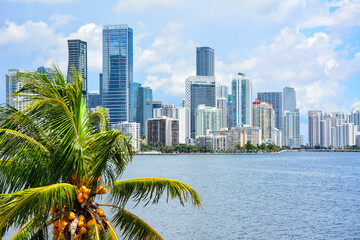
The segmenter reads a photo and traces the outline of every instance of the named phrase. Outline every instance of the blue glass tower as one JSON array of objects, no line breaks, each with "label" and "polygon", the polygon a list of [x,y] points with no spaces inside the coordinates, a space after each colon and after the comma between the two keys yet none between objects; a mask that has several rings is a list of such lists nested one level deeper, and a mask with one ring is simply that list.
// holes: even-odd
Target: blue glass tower
[{"label": "blue glass tower", "polygon": [[131,94],[130,90],[133,79],[133,30],[126,25],[104,25],[103,30],[103,71],[102,98],[102,106],[109,109],[110,123],[112,124],[124,121],[131,121]]},{"label": "blue glass tower", "polygon": [[145,132],[146,120],[147,120],[153,117],[153,110],[152,99],[153,101],[152,94],[152,89],[148,87],[138,87],[137,89],[136,110],[136,122],[141,124],[141,134],[145,136]]},{"label": "blue glass tower", "polygon": [[197,47],[196,50],[196,75],[199,76],[214,76],[214,49],[213,49],[209,47]]}]

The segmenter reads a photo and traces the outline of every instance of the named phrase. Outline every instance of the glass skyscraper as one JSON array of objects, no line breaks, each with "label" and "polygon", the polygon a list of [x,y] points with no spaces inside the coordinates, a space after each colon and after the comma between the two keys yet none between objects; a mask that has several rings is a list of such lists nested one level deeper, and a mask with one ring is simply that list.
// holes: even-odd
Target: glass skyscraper
[{"label": "glass skyscraper", "polygon": [[73,79],[73,66],[83,78],[83,95],[86,100],[87,92],[87,42],[77,39],[69,39],[68,42],[68,50],[69,54],[68,63],[68,68],[67,77],[69,82],[74,82]]},{"label": "glass skyscraper", "polygon": [[197,47],[196,50],[196,75],[199,76],[214,76],[214,70],[215,72],[214,65],[214,49],[213,49],[209,47]]},{"label": "glass skyscraper", "polygon": [[286,111],[294,112],[296,108],[296,94],[294,88],[289,87],[285,87],[283,90],[283,110]]},{"label": "glass skyscraper", "polygon": [[131,121],[131,84],[133,80],[133,30],[124,24],[125,25],[104,25],[103,30],[103,77],[102,92],[102,106],[109,109],[110,123],[112,124],[124,121]]},{"label": "glass skyscraper", "polygon": [[283,130],[283,105],[282,92],[259,92],[257,95],[257,99],[262,102],[267,102],[267,103],[272,105],[275,113],[275,128],[282,130]]},{"label": "glass skyscraper", "polygon": [[141,134],[145,136],[146,120],[147,120],[153,117],[153,112],[152,99],[153,101],[152,93],[152,89],[148,87],[138,87],[137,89],[136,110],[136,122],[137,122],[141,124]]},{"label": "glass skyscraper", "polygon": [[252,126],[252,84],[250,79],[246,75],[242,73],[238,73],[238,76],[234,77],[232,81],[232,113],[233,117],[232,118],[233,122],[232,125],[233,127]]}]

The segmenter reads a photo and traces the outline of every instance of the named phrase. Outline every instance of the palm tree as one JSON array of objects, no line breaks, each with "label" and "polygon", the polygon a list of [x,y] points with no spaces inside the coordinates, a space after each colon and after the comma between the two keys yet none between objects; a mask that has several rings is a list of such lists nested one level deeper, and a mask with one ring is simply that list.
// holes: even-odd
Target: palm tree
[{"label": "palm tree", "polygon": [[[133,148],[130,143],[130,138],[120,131],[109,130],[105,109],[100,107],[97,112],[89,114],[87,106],[83,101],[81,76],[74,71],[75,83],[67,83],[59,68],[54,66],[54,73],[49,75],[34,73],[26,73],[19,76],[19,81],[24,85],[15,95],[29,100],[28,107],[18,110],[8,106],[0,107],[0,240],[10,228],[18,230],[12,239],[48,239],[52,237],[56,239],[118,239],[114,229],[118,228],[122,233],[122,239],[163,239],[156,231],[139,218],[125,209],[125,205],[131,200],[138,204],[143,200],[145,204],[157,203],[164,192],[169,200],[177,198],[183,206],[186,201],[201,208],[201,197],[189,186],[179,181],[161,178],[143,178],[127,180],[118,180],[133,156]],[[111,219],[104,215],[103,207],[110,207],[114,211]],[[95,200],[101,200],[100,196],[107,193],[107,204],[99,204]]]}]

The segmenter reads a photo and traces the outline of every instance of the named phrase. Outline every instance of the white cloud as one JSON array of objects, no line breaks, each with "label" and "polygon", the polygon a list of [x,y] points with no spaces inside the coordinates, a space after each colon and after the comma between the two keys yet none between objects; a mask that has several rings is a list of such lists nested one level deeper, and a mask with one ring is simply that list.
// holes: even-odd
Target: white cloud
[{"label": "white cloud", "polygon": [[49,20],[53,22],[53,26],[58,26],[65,25],[72,21],[76,20],[77,19],[73,16],[68,14],[67,15],[59,14],[54,14],[49,17]]},{"label": "white cloud", "polygon": [[116,6],[115,7],[115,11],[119,13],[124,12],[132,11],[139,12],[143,12],[149,9],[150,8],[157,8],[165,6],[168,7],[176,7],[180,5],[182,1],[178,0],[120,0]]}]

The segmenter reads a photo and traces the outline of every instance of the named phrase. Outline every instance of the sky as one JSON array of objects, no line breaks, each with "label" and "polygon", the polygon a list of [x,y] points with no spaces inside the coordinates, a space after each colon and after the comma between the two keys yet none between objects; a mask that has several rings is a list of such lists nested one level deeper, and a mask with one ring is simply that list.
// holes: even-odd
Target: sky
[{"label": "sky", "polygon": [[21,69],[35,71],[38,66],[50,67],[53,61],[66,73],[68,56],[67,39],[80,39],[88,42],[88,86],[90,91],[99,91],[98,75],[102,70],[102,26],[108,24],[128,24],[134,31],[134,81],[153,88],[153,98],[164,103],[178,105],[184,97],[186,77],[195,74],[195,48],[199,46],[209,46],[215,50],[215,76],[218,84],[230,85],[233,76],[242,71],[253,81],[253,101],[259,91],[281,91],[285,87],[294,87],[297,95],[297,105],[301,113],[301,131],[307,143],[307,111],[312,110],[351,112],[352,108],[360,103],[360,1],[282,0],[121,0],[114,1],[76,0],[0,0],[0,103],[5,103],[5,75],[9,69]]}]

